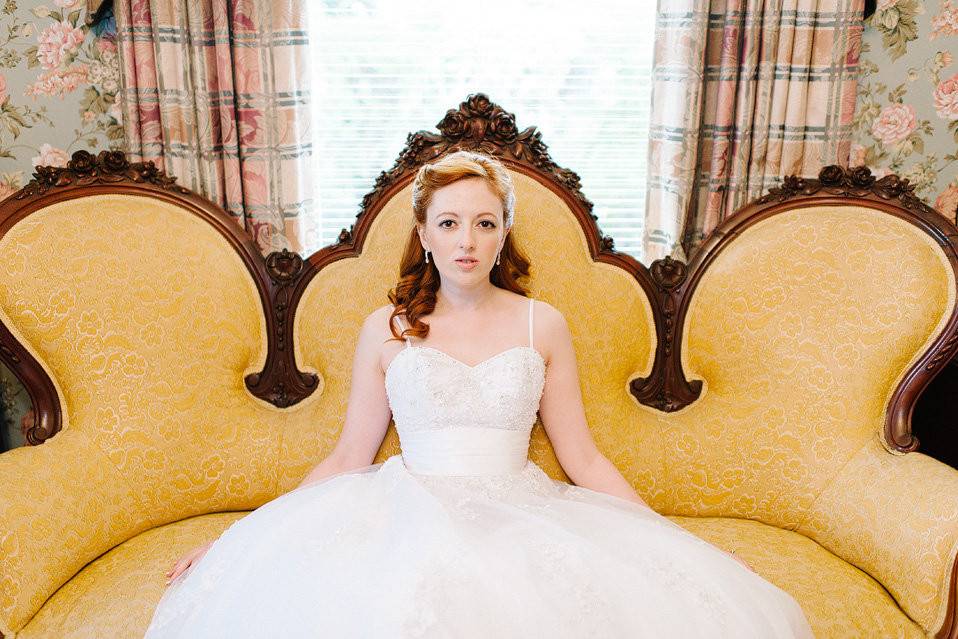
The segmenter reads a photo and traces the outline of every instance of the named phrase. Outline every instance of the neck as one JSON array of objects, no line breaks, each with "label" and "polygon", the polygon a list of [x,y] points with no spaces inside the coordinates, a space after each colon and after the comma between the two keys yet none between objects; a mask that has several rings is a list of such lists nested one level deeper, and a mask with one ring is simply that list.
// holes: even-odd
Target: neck
[{"label": "neck", "polygon": [[498,292],[497,287],[488,282],[484,282],[479,286],[468,288],[442,286],[437,292],[436,310],[456,312],[473,312],[487,307],[491,305]]}]

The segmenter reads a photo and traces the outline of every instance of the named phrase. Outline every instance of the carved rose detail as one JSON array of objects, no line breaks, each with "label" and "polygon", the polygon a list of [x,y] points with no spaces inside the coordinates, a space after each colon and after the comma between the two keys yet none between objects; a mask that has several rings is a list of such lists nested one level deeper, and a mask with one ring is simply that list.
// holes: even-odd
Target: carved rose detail
[{"label": "carved rose detail", "polygon": [[650,269],[650,272],[655,282],[662,288],[668,290],[677,287],[685,280],[687,273],[687,266],[683,261],[675,260],[669,256],[664,257],[664,258],[654,261]]},{"label": "carved rose detail", "polygon": [[479,93],[468,97],[465,105],[467,109],[480,116],[489,114],[493,109],[493,104],[485,94]]},{"label": "carved rose detail", "polygon": [[[579,175],[557,166],[550,157],[547,148],[535,126],[519,131],[514,115],[492,102],[487,95],[479,93],[471,95],[455,109],[450,109],[436,126],[440,134],[423,131],[409,134],[404,147],[392,168],[380,174],[373,189],[364,196],[357,218],[361,218],[396,182],[418,169],[420,165],[460,149],[474,151],[533,166],[549,175],[559,184],[568,189],[583,207],[591,213],[594,205],[581,193]],[[345,244],[353,241],[353,233],[344,229],[336,243]],[[611,249],[611,239],[602,243]]]},{"label": "carved rose detail", "polygon": [[851,174],[850,177],[852,185],[865,188],[870,187],[875,181],[875,177],[867,167],[863,166],[859,166],[851,170]]},{"label": "carved rose detail", "polygon": [[840,166],[834,165],[823,167],[819,174],[819,180],[825,185],[835,185],[840,183],[845,174],[844,170]]},{"label": "carved rose detail", "polygon": [[119,173],[124,171],[128,168],[129,164],[124,153],[120,151],[101,151],[97,160],[108,172]]},{"label": "carved rose detail", "polygon": [[127,180],[137,183],[149,183],[170,190],[185,194],[190,193],[188,189],[176,184],[176,178],[167,175],[156,167],[153,162],[129,162],[122,151],[102,151],[95,157],[87,151],[80,150],[74,153],[65,166],[37,165],[31,181],[13,197],[22,199],[44,193],[51,188],[67,186],[75,184],[88,184],[98,182],[116,182],[122,180]]},{"label": "carved rose detail", "polygon": [[467,117],[461,111],[453,110],[449,110],[443,120],[438,123],[437,128],[441,133],[447,137],[454,139],[458,139],[465,135],[468,127]]},{"label": "carved rose detail", "polygon": [[73,171],[79,173],[89,173],[93,171],[96,166],[96,159],[93,155],[86,151],[81,150],[74,153],[71,160],[67,163],[67,167]]},{"label": "carved rose detail", "polygon": [[293,279],[301,272],[303,265],[303,259],[298,253],[291,253],[288,249],[284,248],[281,252],[274,252],[269,255],[266,262],[267,268],[271,276],[280,281],[288,281]]},{"label": "carved rose detail", "polygon": [[506,144],[514,142],[518,136],[518,130],[516,126],[514,118],[509,114],[503,111],[499,110],[490,122],[490,129],[493,135]]}]

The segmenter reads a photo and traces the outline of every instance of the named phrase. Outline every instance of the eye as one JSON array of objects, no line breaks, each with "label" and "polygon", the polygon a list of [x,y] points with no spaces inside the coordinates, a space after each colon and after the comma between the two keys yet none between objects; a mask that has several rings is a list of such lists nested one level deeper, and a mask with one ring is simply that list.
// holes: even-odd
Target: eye
[{"label": "eye", "polygon": [[450,219],[446,219],[439,223],[439,226],[443,228],[450,228],[448,227],[444,227],[443,225],[447,222],[452,222],[454,221]]},{"label": "eye", "polygon": [[482,223],[487,223],[490,225],[489,226],[485,228],[495,228],[495,223],[489,220],[482,220]]}]

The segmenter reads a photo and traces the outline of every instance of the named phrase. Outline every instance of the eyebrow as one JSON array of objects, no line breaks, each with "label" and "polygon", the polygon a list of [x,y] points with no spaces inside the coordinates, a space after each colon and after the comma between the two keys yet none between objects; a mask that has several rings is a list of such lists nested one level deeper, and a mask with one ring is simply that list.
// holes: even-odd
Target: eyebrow
[{"label": "eyebrow", "polygon": [[[456,217],[460,217],[457,213],[450,211],[445,211],[438,214],[437,217],[443,215],[452,215]],[[495,217],[495,214],[491,212],[480,212],[477,217],[484,215],[489,215]]]}]

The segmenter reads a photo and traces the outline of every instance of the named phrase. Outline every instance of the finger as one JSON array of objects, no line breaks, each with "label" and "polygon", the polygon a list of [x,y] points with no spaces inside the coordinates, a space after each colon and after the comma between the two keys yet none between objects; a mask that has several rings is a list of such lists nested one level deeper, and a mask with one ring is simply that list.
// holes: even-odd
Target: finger
[{"label": "finger", "polygon": [[182,560],[177,562],[168,574],[167,584],[168,583],[175,579],[182,571]]}]

